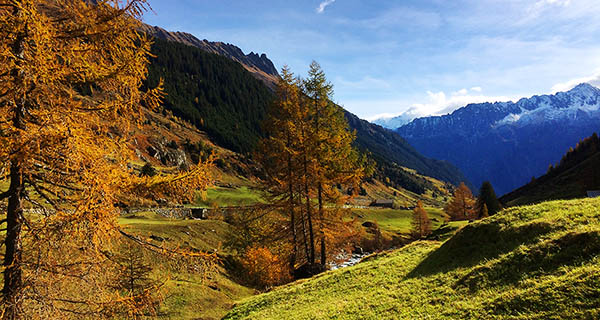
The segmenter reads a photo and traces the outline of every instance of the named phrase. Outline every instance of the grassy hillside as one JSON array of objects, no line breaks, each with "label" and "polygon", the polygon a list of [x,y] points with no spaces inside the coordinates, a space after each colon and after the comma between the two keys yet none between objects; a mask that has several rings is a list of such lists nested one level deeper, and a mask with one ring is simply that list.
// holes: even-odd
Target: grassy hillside
[{"label": "grassy hillside", "polygon": [[232,188],[218,187],[209,189],[204,196],[200,196],[195,205],[203,207],[217,207],[240,206],[252,205],[263,202],[262,195],[258,190],[246,186],[242,186],[238,188]]},{"label": "grassy hillside", "polygon": [[[376,209],[352,209],[352,217],[356,217],[361,222],[371,221],[377,223],[381,229],[389,232],[398,234],[409,235],[412,229],[411,225],[413,212],[412,210],[403,210],[383,208]],[[441,209],[425,207],[430,219],[432,219],[432,229],[434,230],[441,226],[446,217],[446,216]]]},{"label": "grassy hillside", "polygon": [[560,163],[550,167],[545,175],[533,180],[524,186],[513,191],[501,197],[500,200],[504,205],[509,206],[529,204],[544,201],[562,199],[569,199],[585,197],[587,191],[600,189],[600,140],[596,133],[590,137],[582,141],[564,155]]},{"label": "grassy hillside", "polygon": [[600,205],[600,199],[547,202],[531,206],[510,208],[492,217],[466,226],[444,243],[429,241],[417,242],[395,251],[377,255],[355,266],[326,273],[312,279],[296,282],[267,293],[241,301],[228,315],[226,319],[420,319],[592,319],[600,317],[600,217],[597,209]]}]

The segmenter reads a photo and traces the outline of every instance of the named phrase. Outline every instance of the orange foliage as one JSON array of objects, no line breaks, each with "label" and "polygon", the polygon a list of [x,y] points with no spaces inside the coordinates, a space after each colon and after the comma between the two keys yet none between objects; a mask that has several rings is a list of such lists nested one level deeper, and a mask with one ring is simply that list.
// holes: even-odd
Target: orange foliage
[{"label": "orange foliage", "polygon": [[[146,75],[151,40],[137,32],[141,15],[148,7],[145,0],[115,0],[93,1],[71,0],[0,0],[0,141],[0,175],[11,182],[9,189],[0,193],[0,200],[6,201],[4,252],[2,315],[4,319],[17,319],[34,313],[37,318],[115,317],[111,312],[135,313],[139,304],[106,287],[112,238],[119,236],[117,221],[119,211],[115,204],[124,193],[148,197],[171,197],[175,201],[192,196],[195,189],[204,189],[208,184],[207,163],[175,176],[138,177],[128,165],[135,156],[130,146],[132,127],[142,124],[142,106],[156,109],[162,96],[161,87],[144,92],[139,89]],[[25,214],[24,208],[36,208],[35,214]]]},{"label": "orange foliage", "polygon": [[291,279],[287,261],[274,254],[267,247],[253,247],[248,247],[242,259],[242,264],[253,284],[262,287],[270,287],[288,282]]},{"label": "orange foliage", "polygon": [[340,208],[349,198],[344,191],[351,187],[356,191],[365,171],[361,162],[361,157],[352,144],[356,135],[349,128],[343,114],[343,110],[331,102],[332,87],[317,63],[313,62],[310,67],[309,78],[303,81],[295,77],[287,67],[282,68],[282,76],[278,84],[276,101],[270,110],[266,128],[270,136],[261,141],[257,158],[265,168],[266,176],[264,188],[270,196],[269,200],[287,218],[288,222],[284,229],[288,234],[292,250],[289,264],[293,268],[304,264],[313,265],[319,262],[325,270],[328,259],[337,255],[337,251],[346,241],[345,236],[354,228],[343,220],[349,211]]},{"label": "orange foliage", "polygon": [[474,219],[476,214],[475,209],[475,200],[469,188],[465,184],[461,182],[461,184],[454,190],[453,197],[444,209],[446,213],[453,221],[469,219]]},{"label": "orange foliage", "polygon": [[432,229],[431,221],[429,218],[427,213],[423,207],[422,202],[419,200],[416,207],[413,211],[413,219],[412,223],[413,229],[413,234],[415,238],[419,239],[423,238],[427,236],[432,233],[431,227]]}]

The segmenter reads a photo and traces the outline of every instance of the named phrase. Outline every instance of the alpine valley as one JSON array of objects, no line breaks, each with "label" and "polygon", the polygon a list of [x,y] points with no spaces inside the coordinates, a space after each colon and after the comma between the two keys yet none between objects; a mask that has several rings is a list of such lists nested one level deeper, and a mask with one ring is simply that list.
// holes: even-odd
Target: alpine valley
[{"label": "alpine valley", "polygon": [[[565,62],[555,79],[544,72],[532,72],[530,58],[549,71],[561,68],[523,50],[532,44],[558,60],[573,52],[580,69],[598,61],[599,47],[589,51],[584,40],[600,33],[600,27],[585,29],[600,8],[586,19],[576,19],[570,27],[588,30],[572,40],[580,51],[551,49],[521,27],[523,11],[535,19],[557,9],[547,20],[561,24],[593,0],[520,0],[501,5],[518,9],[518,26],[499,25],[489,14],[497,1],[396,1],[292,1],[0,0],[0,183],[0,320],[45,319],[324,319],[600,319],[600,88],[600,75],[575,74],[575,64]],[[367,121],[360,117],[385,110],[388,103],[416,95],[425,87],[440,90],[466,85],[452,97],[484,90],[477,86],[499,86],[498,97],[546,86],[542,80],[569,84],[565,91],[507,102],[464,104],[489,100],[439,100],[460,108],[447,115],[426,117],[418,103],[399,116]],[[512,69],[524,70],[538,82],[520,81]],[[494,32],[483,33],[482,21],[492,21]],[[548,32],[556,46],[565,35]],[[503,39],[518,31],[528,39]],[[491,38],[509,46],[487,45]],[[510,65],[496,56],[510,56]],[[494,54],[475,49],[482,45]]]}]

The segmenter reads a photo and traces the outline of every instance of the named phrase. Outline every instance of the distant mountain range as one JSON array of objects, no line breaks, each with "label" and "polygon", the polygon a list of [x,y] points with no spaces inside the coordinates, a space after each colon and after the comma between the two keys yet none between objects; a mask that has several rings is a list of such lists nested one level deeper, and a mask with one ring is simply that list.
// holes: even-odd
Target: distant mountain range
[{"label": "distant mountain range", "polygon": [[588,84],[581,84],[567,92],[560,92],[553,95],[545,95],[522,99],[517,102],[505,102],[470,104],[447,115],[419,118],[395,130],[420,152],[429,157],[446,160],[458,166],[472,183],[478,186],[485,180],[490,180],[499,194],[508,192],[526,183],[533,177],[543,174],[548,166],[557,162],[565,152],[583,138],[588,137],[600,127],[600,89]]},{"label": "distant mountain range", "polygon": [[[178,116],[192,123],[209,134],[214,142],[233,151],[248,154],[252,153],[257,141],[264,135],[261,125],[274,94],[267,87],[273,88],[279,76],[266,55],[245,54],[235,45],[200,40],[189,34],[178,32],[169,32],[157,27],[144,26],[148,33],[157,37],[151,52],[157,57],[151,59],[147,84],[154,87],[160,79],[164,79],[165,91],[165,107],[171,110]],[[361,119],[346,111],[345,115],[352,130],[356,130],[356,146],[365,152],[369,152],[378,165],[378,177],[390,182],[390,186],[402,187],[417,193],[422,191],[423,179],[401,168],[405,167],[416,170],[418,173],[455,184],[465,179],[464,175],[453,165],[448,162],[427,158],[413,148],[409,143],[396,133]]]},{"label": "distant mountain range", "polygon": [[404,113],[397,116],[388,116],[380,117],[370,121],[373,123],[381,126],[387,129],[396,129],[408,123],[417,117],[413,115],[408,113]]}]

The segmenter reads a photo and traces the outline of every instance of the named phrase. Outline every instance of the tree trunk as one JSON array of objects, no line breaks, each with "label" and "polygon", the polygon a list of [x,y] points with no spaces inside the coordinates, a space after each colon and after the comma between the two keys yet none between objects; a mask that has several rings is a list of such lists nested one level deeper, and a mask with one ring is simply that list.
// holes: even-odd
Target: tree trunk
[{"label": "tree trunk", "polygon": [[306,220],[304,215],[301,215],[302,220],[301,221],[303,236],[303,240],[305,249],[305,253],[307,261],[308,263],[310,260],[310,256],[309,251],[310,253],[308,242],[308,238],[306,228],[307,230],[306,224]]},{"label": "tree trunk", "polygon": [[22,216],[23,212],[22,203],[24,186],[21,168],[18,164],[14,163],[11,166],[10,178],[11,182],[9,191],[11,194],[8,200],[8,208],[6,221],[7,227],[5,242],[4,277],[3,295],[6,308],[3,319],[8,320],[19,319],[20,311],[20,292],[22,288],[22,274],[21,263],[22,253],[21,242]]},{"label": "tree trunk", "polygon": [[[298,254],[297,243],[297,238],[295,218],[293,186],[293,179],[292,160],[291,155],[288,155],[288,181],[289,203],[290,221],[290,225],[292,233],[292,255],[290,259],[290,266],[293,271],[296,263],[297,252]],[[290,140],[288,136],[288,145]]]},{"label": "tree trunk", "polygon": [[304,182],[307,216],[309,232],[310,251],[310,255],[309,262],[311,265],[315,263],[315,248],[314,233],[312,221],[311,207],[309,191],[308,180],[308,174],[307,169],[308,171],[306,155],[304,155]]},{"label": "tree trunk", "polygon": [[326,246],[325,242],[324,221],[323,203],[322,194],[322,185],[320,182],[318,185],[318,203],[319,207],[320,227],[320,234],[321,246],[320,250],[321,254],[321,258],[320,259],[321,265],[325,266],[326,264]]},{"label": "tree trunk", "polygon": [[[7,228],[4,243],[5,248],[4,267],[4,282],[2,291],[5,308],[3,318],[5,320],[12,320],[21,318],[21,291],[23,287],[22,278],[22,259],[21,232],[23,221],[23,207],[22,207],[24,187],[22,163],[20,161],[20,155],[16,155],[11,159],[10,174],[10,182],[8,204],[6,218]],[[22,118],[24,113],[25,103],[25,95],[18,101],[13,101],[14,105],[13,127],[24,131],[25,126]],[[25,34],[18,34],[12,48],[14,56],[22,58],[24,49],[23,46]],[[23,85],[22,79],[23,73],[16,67],[11,73],[16,89]],[[22,14],[16,6],[12,14],[17,15]]]}]

